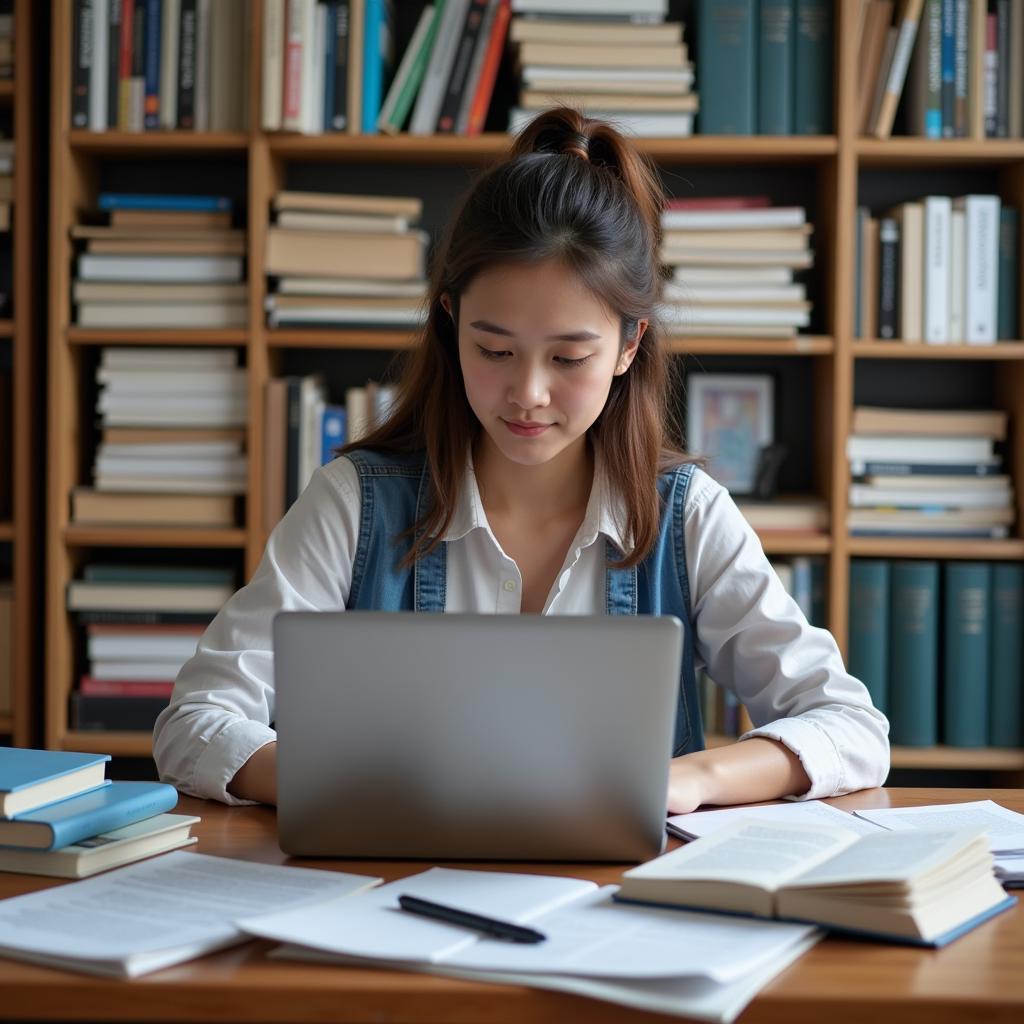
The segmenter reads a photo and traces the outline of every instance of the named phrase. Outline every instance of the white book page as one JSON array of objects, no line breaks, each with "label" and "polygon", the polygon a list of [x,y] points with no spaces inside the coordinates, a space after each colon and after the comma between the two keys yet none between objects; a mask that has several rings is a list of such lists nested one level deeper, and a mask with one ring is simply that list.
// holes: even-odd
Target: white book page
[{"label": "white book page", "polygon": [[670,832],[685,839],[696,839],[712,834],[744,817],[765,821],[784,823],[813,824],[818,823],[846,828],[861,834],[870,834],[877,831],[879,827],[821,801],[803,801],[751,806],[739,806],[672,816],[667,819],[667,826]]},{"label": "white book page", "polygon": [[733,824],[706,837],[663,855],[625,873],[626,878],[658,880],[711,880],[746,884],[773,891],[855,842],[859,838],[855,831],[822,825],[785,824],[740,816]]},{"label": "white book page", "polygon": [[901,808],[861,810],[855,812],[858,817],[890,830],[982,828],[989,834],[992,852],[1007,853],[1024,850],[1024,815],[1010,810],[989,799],[962,803]]},{"label": "white book page", "polygon": [[130,958],[163,950],[187,948],[190,954],[243,939],[232,920],[256,912],[305,904],[360,890],[379,881],[371,877],[330,871],[267,865],[180,851],[130,865],[96,877],[0,901],[0,949],[86,962],[105,961],[129,973]]},{"label": "white book page", "polygon": [[533,944],[519,944],[483,937],[472,945],[439,959],[443,966],[464,969],[568,974],[614,978],[702,977],[718,982],[731,981],[768,962],[808,933],[808,927],[762,920],[618,903],[611,898],[617,887],[609,886],[535,920],[533,924],[545,934],[547,940]]},{"label": "white book page", "polygon": [[973,839],[981,834],[980,830],[964,829],[960,830],[915,830],[903,832],[883,832],[860,838],[855,844],[828,861],[801,875],[794,883],[794,887],[800,887],[867,882],[908,882],[951,859]]},{"label": "white book page", "polygon": [[352,898],[290,912],[240,919],[239,926],[252,935],[336,953],[394,960],[433,961],[478,941],[480,932],[402,911],[398,904],[398,895],[406,894],[504,920],[523,923],[597,890],[595,882],[564,877],[470,870],[433,868],[414,876],[396,881]]}]

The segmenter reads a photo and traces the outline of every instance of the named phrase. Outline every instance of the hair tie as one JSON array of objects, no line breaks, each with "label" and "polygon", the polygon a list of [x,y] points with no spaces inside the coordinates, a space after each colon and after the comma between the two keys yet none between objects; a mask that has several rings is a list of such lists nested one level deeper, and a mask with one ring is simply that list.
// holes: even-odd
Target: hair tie
[{"label": "hair tie", "polygon": [[562,152],[566,155],[575,155],[589,163],[589,155],[588,148],[583,142],[575,142],[565,147]]}]

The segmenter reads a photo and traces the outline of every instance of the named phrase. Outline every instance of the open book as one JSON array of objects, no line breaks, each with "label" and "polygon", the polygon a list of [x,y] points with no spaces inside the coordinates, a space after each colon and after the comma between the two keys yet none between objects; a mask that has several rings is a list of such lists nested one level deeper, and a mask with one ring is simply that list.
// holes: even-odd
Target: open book
[{"label": "open book", "polygon": [[993,860],[985,834],[977,829],[913,831],[859,835],[852,830],[822,825],[783,824],[759,819],[740,819],[729,827],[626,872],[616,899],[804,921],[896,941],[941,946],[1016,901],[1006,896],[993,874]]}]

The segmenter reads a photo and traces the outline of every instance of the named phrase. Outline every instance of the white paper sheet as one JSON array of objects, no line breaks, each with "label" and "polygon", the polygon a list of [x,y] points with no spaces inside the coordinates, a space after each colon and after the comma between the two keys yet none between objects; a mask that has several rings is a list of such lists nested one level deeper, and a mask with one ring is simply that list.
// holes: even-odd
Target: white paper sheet
[{"label": "white paper sheet", "polygon": [[748,817],[780,823],[819,824],[843,827],[862,834],[869,834],[877,831],[879,827],[820,801],[795,801],[776,804],[732,807],[709,811],[700,811],[668,818],[667,827],[670,833],[685,839],[694,839],[709,835],[731,824],[741,817]]},{"label": "white paper sheet", "polygon": [[0,953],[37,962],[52,963],[92,973],[135,976],[245,939],[245,935],[233,923],[235,918],[267,910],[289,908],[355,892],[377,883],[379,878],[328,871],[268,865],[179,851],[123,867],[99,876],[0,901]]},{"label": "white paper sheet", "polygon": [[874,809],[856,811],[856,816],[889,830],[924,829],[953,829],[977,827],[984,828],[988,833],[993,853],[1007,854],[1024,852],[1024,815],[1005,808],[991,800],[902,808]]}]

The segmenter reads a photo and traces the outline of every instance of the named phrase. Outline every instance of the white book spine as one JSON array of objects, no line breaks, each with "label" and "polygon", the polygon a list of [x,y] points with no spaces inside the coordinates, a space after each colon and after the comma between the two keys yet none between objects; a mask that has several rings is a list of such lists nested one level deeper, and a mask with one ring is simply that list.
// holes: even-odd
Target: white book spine
[{"label": "white book spine", "polygon": [[197,0],[196,17],[195,70],[194,93],[194,125],[197,132],[208,131],[210,127],[211,35],[212,24],[210,0]]},{"label": "white book spine", "polygon": [[179,63],[180,0],[163,0],[162,11],[161,46],[161,72],[159,106],[159,122],[161,129],[168,130],[176,129],[177,123],[177,98]]},{"label": "white book spine", "polygon": [[965,291],[965,255],[966,233],[965,214],[963,210],[954,209],[951,213],[950,230],[950,255],[948,284],[949,296],[949,342],[954,343],[962,343],[965,339],[964,321]]},{"label": "white book spine", "polygon": [[265,131],[279,131],[282,126],[282,104],[284,49],[285,43],[284,34],[285,0],[263,0],[262,76],[261,80],[262,96],[262,126]]},{"label": "white book spine", "polygon": [[[313,45],[308,48],[309,59],[303,62],[303,109],[304,133],[309,134],[320,134],[323,129],[326,42],[327,24],[327,7],[322,4],[317,4],[312,8],[311,17]],[[306,90],[308,78],[308,93]]]},{"label": "white book spine", "polygon": [[931,344],[945,344],[950,341],[949,326],[949,304],[950,224],[952,204],[951,199],[945,196],[929,196],[924,199],[924,340]]},{"label": "white book spine", "polygon": [[303,92],[302,88],[304,53],[307,41],[304,37],[306,0],[287,0],[287,20],[285,28],[284,78],[281,127],[285,130],[298,131],[302,130],[302,104]]},{"label": "white book spine", "polygon": [[447,0],[441,18],[435,38],[433,48],[415,105],[409,131],[415,135],[432,135],[435,130],[445,89],[454,59],[469,0]]},{"label": "white book spine", "polygon": [[347,421],[347,442],[351,443],[358,440],[368,432],[370,420],[370,412],[368,394],[366,387],[351,387],[345,391],[345,401]]},{"label": "white book spine", "polygon": [[990,195],[972,195],[966,197],[966,247],[965,340],[970,344],[994,344],[996,340],[998,293],[998,239],[1001,198]]},{"label": "white book spine", "polygon": [[89,96],[90,101],[88,128],[93,131],[103,131],[107,129],[109,18],[109,0],[94,0],[92,7],[92,61],[90,69]]}]

